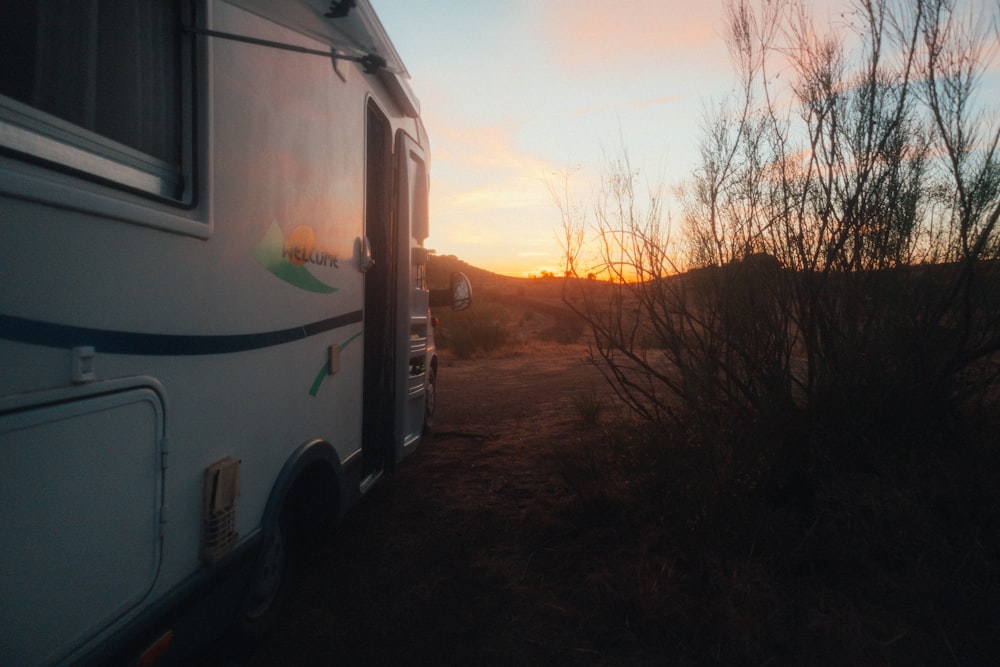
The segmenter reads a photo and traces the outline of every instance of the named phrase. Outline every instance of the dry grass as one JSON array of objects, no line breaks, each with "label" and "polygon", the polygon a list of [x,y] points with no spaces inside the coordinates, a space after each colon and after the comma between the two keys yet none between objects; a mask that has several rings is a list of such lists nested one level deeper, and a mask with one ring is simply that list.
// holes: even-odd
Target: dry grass
[{"label": "dry grass", "polygon": [[[735,473],[706,448],[692,448],[682,432],[656,432],[632,423],[617,407],[596,369],[585,362],[586,347],[546,342],[537,333],[516,347],[467,360],[445,355],[439,376],[440,411],[436,433],[402,468],[353,509],[331,543],[300,565],[293,583],[291,603],[274,635],[244,658],[247,665],[382,664],[560,664],[601,665],[684,664],[990,664],[1000,652],[1000,478],[996,430],[988,426],[965,433],[925,430],[888,448],[845,442],[841,459],[808,471],[759,466],[752,475]],[[745,461],[774,445],[747,434]],[[525,320],[523,312],[511,316],[509,327]]]}]

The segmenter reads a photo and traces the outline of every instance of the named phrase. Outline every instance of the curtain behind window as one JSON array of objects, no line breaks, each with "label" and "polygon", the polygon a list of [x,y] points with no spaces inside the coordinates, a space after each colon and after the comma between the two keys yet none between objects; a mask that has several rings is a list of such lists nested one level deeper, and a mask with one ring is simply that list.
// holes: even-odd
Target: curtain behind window
[{"label": "curtain behind window", "polygon": [[0,93],[179,167],[181,152],[179,45],[180,27],[178,2],[159,0],[37,0],[33,2],[5,2],[0,10],[0,58],[6,63],[0,70]]}]

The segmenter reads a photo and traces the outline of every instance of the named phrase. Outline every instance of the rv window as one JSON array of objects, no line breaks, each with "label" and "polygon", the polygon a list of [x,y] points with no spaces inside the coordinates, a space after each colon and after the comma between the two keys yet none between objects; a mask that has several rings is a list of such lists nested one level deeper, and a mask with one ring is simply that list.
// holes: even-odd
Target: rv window
[{"label": "rv window", "polygon": [[4,2],[0,8],[0,146],[104,180],[152,194],[175,199],[185,198],[182,100],[181,3],[152,0],[36,0],[32,2]]}]

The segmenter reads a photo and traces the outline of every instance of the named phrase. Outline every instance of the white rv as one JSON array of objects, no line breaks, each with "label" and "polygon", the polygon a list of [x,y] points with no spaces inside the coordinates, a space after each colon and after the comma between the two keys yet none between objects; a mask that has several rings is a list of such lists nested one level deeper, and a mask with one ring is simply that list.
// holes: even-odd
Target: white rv
[{"label": "white rv", "polygon": [[[406,71],[367,0],[41,0],[3,4],[0,10],[0,665],[101,664],[176,660],[209,620],[235,619],[248,632],[266,625],[274,615],[290,536],[330,525],[385,472],[390,472],[418,444],[432,403],[436,368],[426,275],[428,144]],[[468,304],[469,282],[457,275],[447,298],[455,308]]]}]

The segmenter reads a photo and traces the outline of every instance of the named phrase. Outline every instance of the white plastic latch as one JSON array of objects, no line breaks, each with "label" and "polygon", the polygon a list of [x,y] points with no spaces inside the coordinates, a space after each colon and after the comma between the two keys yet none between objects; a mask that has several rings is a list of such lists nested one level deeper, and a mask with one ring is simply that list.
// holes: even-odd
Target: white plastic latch
[{"label": "white plastic latch", "polygon": [[95,357],[95,348],[91,346],[81,346],[72,348],[72,382],[78,384],[88,383],[96,380]]},{"label": "white plastic latch", "polygon": [[328,367],[327,369],[328,375],[333,375],[340,371],[340,346],[335,344],[328,347]]}]

